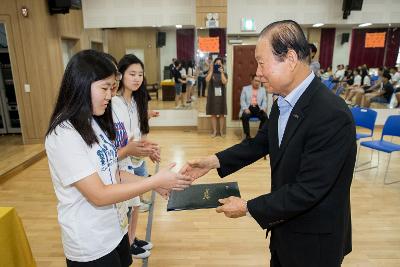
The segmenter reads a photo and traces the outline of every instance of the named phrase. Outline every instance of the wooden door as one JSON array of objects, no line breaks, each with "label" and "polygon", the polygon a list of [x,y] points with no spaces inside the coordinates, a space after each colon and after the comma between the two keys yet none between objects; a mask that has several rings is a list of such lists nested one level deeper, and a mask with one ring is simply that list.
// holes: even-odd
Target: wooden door
[{"label": "wooden door", "polygon": [[233,48],[233,74],[232,83],[233,81],[232,89],[233,87],[232,96],[232,108],[233,112],[232,117],[233,120],[239,120],[240,102],[240,97],[243,86],[250,85],[250,75],[256,73],[257,67],[257,63],[255,59],[255,45],[238,45]]}]

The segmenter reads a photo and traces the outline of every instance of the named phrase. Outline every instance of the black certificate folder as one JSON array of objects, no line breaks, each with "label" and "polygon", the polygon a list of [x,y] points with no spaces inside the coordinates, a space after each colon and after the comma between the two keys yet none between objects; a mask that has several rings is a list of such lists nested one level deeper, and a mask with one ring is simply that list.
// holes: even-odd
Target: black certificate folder
[{"label": "black certificate folder", "polygon": [[215,208],[221,205],[218,201],[220,199],[226,198],[230,196],[235,196],[240,197],[240,193],[237,182],[229,182],[227,183],[223,183],[203,184],[193,185],[183,191],[173,191],[170,195],[169,200],[167,206],[167,211],[200,209]]}]

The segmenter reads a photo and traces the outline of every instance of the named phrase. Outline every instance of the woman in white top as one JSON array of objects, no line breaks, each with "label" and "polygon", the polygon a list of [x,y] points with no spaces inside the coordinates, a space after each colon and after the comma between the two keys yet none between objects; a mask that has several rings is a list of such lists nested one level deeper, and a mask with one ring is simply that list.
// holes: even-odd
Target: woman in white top
[{"label": "woman in white top", "polygon": [[132,262],[129,250],[129,243],[127,233],[127,208],[125,201],[145,192],[159,188],[166,190],[176,189],[181,190],[189,185],[191,179],[172,172],[167,168],[163,169],[158,173],[149,179],[138,179],[134,175],[118,170],[117,150],[114,144],[115,134],[110,105],[112,87],[116,81],[116,69],[109,59],[105,57],[103,53],[92,50],[84,50],[73,56],[67,66],[61,83],[60,90],[56,105],[52,115],[46,136],[45,145],[53,184],[58,201],[58,218],[61,229],[63,246],[67,261],[67,266],[129,266]]},{"label": "woman in white top", "polygon": [[186,81],[185,83],[182,83],[182,93],[181,106],[182,108],[186,106],[187,92],[187,78],[186,66],[186,62],[182,60],[181,63],[182,63],[181,67],[177,70],[180,72],[181,76],[181,78],[185,81]]},{"label": "woman in white top", "polygon": [[192,95],[193,89],[195,82],[195,73],[194,64],[192,60],[188,61],[187,72],[186,76],[187,84],[186,83],[187,88],[186,93],[187,91],[187,98],[186,103],[191,103],[192,101]]},{"label": "woman in white top", "polygon": [[[113,119],[116,131],[116,139],[115,143],[117,147],[120,169],[142,177],[147,177],[148,175],[144,157],[149,157],[154,161],[160,161],[160,151],[158,145],[145,139],[146,134],[149,132],[148,115],[148,97],[144,80],[144,66],[140,59],[131,53],[123,57],[118,64],[118,68],[122,76],[117,93],[112,99],[112,103]],[[153,246],[151,243],[136,238],[135,235],[138,218],[139,207],[141,203],[139,197],[136,197],[127,203],[131,209],[130,218],[128,231],[131,248],[131,252],[134,258],[145,258],[151,255],[149,251]]]},{"label": "woman in white top", "polygon": [[361,75],[358,74],[358,70],[353,70],[357,73],[354,76],[354,83],[348,95],[345,100],[347,104],[352,104],[352,100],[355,96],[355,105],[359,105],[361,104],[362,96],[365,92],[368,92],[368,90],[371,86],[370,78],[367,69],[363,68],[361,71]]}]

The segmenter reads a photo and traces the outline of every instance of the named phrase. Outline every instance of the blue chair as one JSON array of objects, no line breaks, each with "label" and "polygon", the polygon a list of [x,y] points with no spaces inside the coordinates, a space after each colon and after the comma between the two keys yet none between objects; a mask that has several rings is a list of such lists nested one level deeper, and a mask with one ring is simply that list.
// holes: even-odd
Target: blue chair
[{"label": "blue chair", "polygon": [[249,122],[258,122],[259,120],[259,118],[257,117],[250,117]]},{"label": "blue chair", "polygon": [[378,77],[380,76],[372,75],[370,79],[371,82],[371,86],[375,85],[376,81],[380,78]]},{"label": "blue chair", "polygon": [[324,85],[330,90],[332,90],[334,88],[335,84],[336,83],[334,83],[329,80],[323,80]]},{"label": "blue chair", "polygon": [[356,133],[356,139],[359,140],[359,139],[373,137],[374,129],[377,116],[377,112],[371,109],[366,108],[354,107],[351,110],[355,123],[355,125],[369,130],[371,131],[368,133]]},{"label": "blue chair", "polygon": [[[352,107],[351,110],[353,117],[356,126],[369,130],[369,133],[363,133],[357,132],[356,135],[356,139],[357,141],[364,138],[372,138],[373,140],[373,135],[377,116],[377,112],[371,109],[356,107]],[[371,162],[373,154],[371,150],[370,160],[359,165],[356,165],[356,169],[367,164]],[[359,170],[354,170],[357,171]]]},{"label": "blue chair", "polygon": [[388,183],[386,181],[387,174],[392,152],[400,151],[400,144],[398,144],[384,140],[384,136],[400,137],[400,115],[393,115],[388,117],[383,128],[382,132],[381,139],[376,141],[369,141],[361,142],[359,146],[367,147],[374,150],[378,150],[378,165],[373,167],[367,168],[368,169],[375,168],[379,168],[379,151],[384,152],[389,154],[389,159],[386,168],[384,178],[384,184],[390,184],[400,182],[400,180],[393,181]]}]

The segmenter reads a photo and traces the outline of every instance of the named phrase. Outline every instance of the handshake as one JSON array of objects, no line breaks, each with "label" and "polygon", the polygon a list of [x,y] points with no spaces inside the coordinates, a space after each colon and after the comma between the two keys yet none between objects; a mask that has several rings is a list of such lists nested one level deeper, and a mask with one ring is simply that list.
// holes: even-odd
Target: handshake
[{"label": "handshake", "polygon": [[[158,179],[159,185],[155,191],[161,195],[164,199],[168,199],[171,190],[180,191],[188,187],[197,179],[208,173],[212,169],[220,168],[220,164],[218,158],[214,155],[202,159],[189,161],[176,173],[171,170],[175,166],[174,162],[167,167],[162,169],[156,174],[154,178]],[[247,211],[247,202],[240,198],[232,196],[224,199],[219,199],[219,201],[222,205],[215,210],[219,213],[223,213],[230,218],[238,218],[246,215]]]}]

